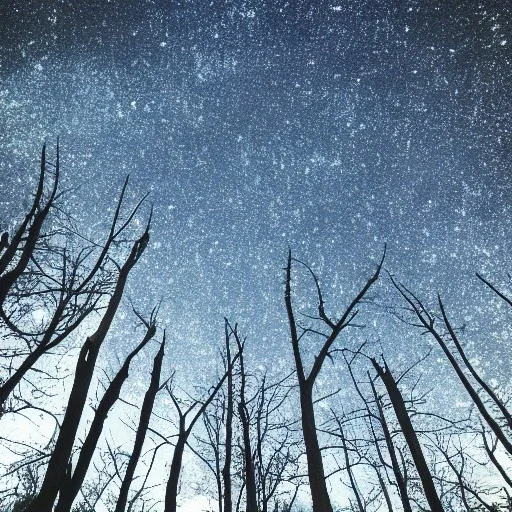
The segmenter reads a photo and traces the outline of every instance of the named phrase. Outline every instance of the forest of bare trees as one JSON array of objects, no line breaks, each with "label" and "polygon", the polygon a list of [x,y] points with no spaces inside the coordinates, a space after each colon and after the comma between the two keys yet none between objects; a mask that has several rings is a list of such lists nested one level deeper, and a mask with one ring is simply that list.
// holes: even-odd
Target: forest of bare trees
[{"label": "forest of bare trees", "polygon": [[[134,202],[127,200],[128,178],[109,209],[109,227],[91,239],[69,211],[69,190],[62,189],[58,141],[52,159],[43,145],[37,187],[23,218],[7,219],[8,230],[0,236],[0,510],[15,512],[88,511],[139,512],[179,510],[185,496],[207,496],[212,512],[358,511],[512,511],[512,415],[508,382],[501,382],[475,361],[490,356],[467,343],[465,328],[440,296],[431,304],[398,278],[399,271],[386,268],[386,247],[352,297],[343,297],[344,307],[334,311],[321,283],[329,276],[320,276],[290,250],[285,263],[281,305],[288,324],[289,372],[280,375],[253,366],[247,349],[254,341],[244,336],[244,319],[224,319],[224,332],[219,333],[217,371],[206,386],[186,387],[186,377],[191,368],[173,367],[172,353],[180,348],[167,346],[160,303],[143,312],[131,304],[126,293],[127,283],[142,269],[151,234],[153,212],[145,196]],[[385,351],[364,320],[374,315],[388,315],[423,344],[415,357],[400,361]],[[512,307],[512,298],[488,276],[474,275],[493,302]],[[113,371],[107,360],[110,339],[123,338],[117,353],[122,362]],[[341,376],[330,388],[317,386],[325,371]],[[373,292],[377,282],[388,288],[392,303],[384,302]],[[432,382],[444,378],[443,400],[435,399]],[[124,390],[136,381],[140,395]],[[105,435],[106,426],[120,435],[114,439]]]}]

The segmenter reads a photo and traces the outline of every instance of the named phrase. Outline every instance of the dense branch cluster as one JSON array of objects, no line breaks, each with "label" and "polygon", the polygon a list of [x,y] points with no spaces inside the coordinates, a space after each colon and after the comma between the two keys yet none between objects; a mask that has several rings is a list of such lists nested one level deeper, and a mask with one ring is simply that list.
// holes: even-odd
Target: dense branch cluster
[{"label": "dense branch cluster", "polygon": [[[512,510],[512,414],[507,393],[481,371],[464,340],[465,330],[456,326],[440,296],[433,309],[391,274],[383,278],[386,249],[374,270],[341,311],[330,313],[319,279],[311,267],[289,254],[285,268],[284,305],[289,325],[291,368],[287,374],[277,376],[252,365],[241,328],[226,318],[215,377],[210,387],[193,389],[182,383],[187,369],[172,367],[172,352],[166,344],[166,333],[159,324],[160,304],[144,314],[131,306],[132,328],[124,328],[127,282],[143,261],[150,237],[152,209],[143,221],[146,197],[127,208],[128,179],[124,182],[108,228],[95,239],[85,236],[64,206],[67,192],[60,186],[60,149],[57,141],[54,163],[49,162],[43,145],[38,184],[29,209],[16,228],[0,236],[0,509],[15,512],[157,511],[176,512],[183,496],[207,496],[211,509],[219,512],[352,511],[440,511]],[[380,345],[352,334],[365,326],[355,320],[382,307],[370,294],[378,280],[385,281],[394,294],[394,306],[382,308],[414,334],[428,338],[423,355],[401,366],[380,350]],[[423,370],[439,365],[451,372],[453,388],[444,390],[467,400],[463,408],[435,408]],[[105,354],[110,340],[123,337],[123,346],[131,347],[115,371],[108,373]],[[296,281],[311,278],[314,308],[298,305]],[[338,387],[322,395],[319,384],[329,361],[339,374]],[[476,274],[483,287],[498,300],[511,307],[512,300],[485,277]],[[145,388],[141,396],[127,396],[124,390],[137,373]],[[140,363],[145,352],[153,363],[147,368]],[[124,433],[113,440],[106,427]],[[124,339],[127,332],[135,332],[134,339]]]}]

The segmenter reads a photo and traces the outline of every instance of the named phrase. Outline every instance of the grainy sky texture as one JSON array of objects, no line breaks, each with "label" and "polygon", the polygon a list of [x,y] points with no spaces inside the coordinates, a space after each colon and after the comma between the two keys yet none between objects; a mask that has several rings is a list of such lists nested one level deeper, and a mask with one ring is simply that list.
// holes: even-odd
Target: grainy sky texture
[{"label": "grainy sky texture", "polygon": [[41,144],[61,136],[63,169],[67,183],[82,186],[68,206],[89,230],[100,229],[126,174],[130,173],[133,199],[150,190],[156,213],[151,246],[145,263],[139,266],[131,293],[149,304],[163,297],[167,324],[178,344],[201,347],[204,340],[222,334],[222,316],[227,315],[253,337],[251,350],[264,356],[288,351],[283,300],[283,268],[288,246],[318,272],[333,304],[345,305],[348,295],[367,278],[387,241],[389,252],[386,266],[430,301],[437,290],[471,308],[482,298],[475,295],[474,270],[502,278],[512,265],[510,254],[511,154],[511,10],[509,2],[315,0],[229,1],[6,1],[0,2],[0,118],[1,206],[3,229],[32,186]]}]

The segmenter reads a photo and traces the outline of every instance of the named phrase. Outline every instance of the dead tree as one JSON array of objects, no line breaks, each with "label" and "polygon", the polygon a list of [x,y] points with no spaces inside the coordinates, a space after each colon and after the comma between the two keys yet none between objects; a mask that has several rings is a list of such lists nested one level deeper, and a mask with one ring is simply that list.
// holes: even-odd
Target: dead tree
[{"label": "dead tree", "polygon": [[0,309],[2,308],[10,289],[23,273],[30,261],[40,237],[42,227],[57,197],[59,181],[60,162],[59,153],[59,143],[57,139],[56,162],[53,184],[49,195],[45,202],[44,193],[47,169],[46,154],[46,143],[42,147],[39,181],[35,196],[30,210],[9,242],[7,237],[3,236],[2,241],[5,249],[0,259]]},{"label": "dead tree", "polygon": [[[225,453],[224,464],[222,468],[223,496],[223,508],[224,512],[232,512],[233,507],[232,502],[232,483],[231,472],[233,445],[233,426],[234,404],[234,389],[233,366],[230,343],[231,334],[229,330],[229,322],[225,317],[225,341],[226,363],[226,368],[228,372],[227,379],[226,405],[225,426]],[[221,507],[218,512],[223,512]]]},{"label": "dead tree", "polygon": [[[390,468],[395,478],[395,484],[398,490],[404,512],[413,512],[408,494],[406,473],[402,471],[398,459],[393,437],[385,415],[381,397],[378,394],[374,382],[368,371],[366,375],[372,391],[373,403],[362,392],[353,370],[353,365],[357,358],[363,354],[363,349],[366,343],[364,343],[355,351],[354,351],[351,358],[347,358],[348,349],[343,351],[343,355],[348,371],[356,392],[363,403],[366,411],[368,426],[372,436],[372,441],[376,451],[378,459],[382,468]],[[386,487],[381,476],[380,470],[376,463],[370,462],[377,475],[387,504],[388,510],[392,510],[391,501]],[[380,441],[375,430],[374,422],[377,422],[382,432],[391,464],[386,461],[379,443]],[[377,414],[373,411],[377,408]]]},{"label": "dead tree", "polygon": [[[223,375],[215,386],[210,392],[207,397],[203,402],[195,401],[184,411],[180,408],[180,404],[169,384],[167,387],[168,392],[178,414],[178,432],[173,454],[169,476],[167,480],[164,507],[164,512],[176,512],[177,508],[177,500],[179,480],[181,473],[183,456],[186,444],[193,428],[197,421],[203,414],[221,388],[228,375],[239,356],[237,353],[232,360],[232,365],[228,367]],[[197,409],[187,427],[186,423],[187,416],[192,413]]]},{"label": "dead tree", "polygon": [[[420,300],[409,290],[403,285],[398,283],[391,277],[393,284],[407,302],[419,321],[419,326],[432,335],[446,356],[460,381],[478,410],[482,417],[508,453],[512,456],[512,444],[504,432],[502,428],[489,411],[474,385],[473,385],[465,374],[461,366],[452,353],[442,335],[437,329],[435,325],[435,317],[429,313]],[[451,340],[453,341],[466,366],[477,382],[489,397],[498,407],[509,423],[509,417],[507,409],[492,390],[485,383],[478,375],[470,363],[464,352],[454,328],[448,318],[441,298],[438,295],[438,302],[441,312],[443,321],[445,325]]]},{"label": "dead tree", "polygon": [[[139,202],[124,222],[120,223],[119,218],[128,182],[127,178],[121,192],[107,238],[98,253],[95,247],[83,246],[74,257],[66,247],[57,247],[57,256],[62,261],[56,264],[58,268],[52,272],[43,264],[39,264],[32,253],[31,260],[35,266],[35,279],[39,284],[37,288],[24,293],[14,295],[11,302],[18,304],[28,299],[32,310],[37,296],[49,296],[52,300],[44,300],[48,308],[48,321],[42,332],[26,332],[23,326],[16,325],[11,314],[0,308],[0,315],[5,324],[10,330],[13,338],[18,338],[23,349],[8,356],[10,360],[9,367],[15,366],[15,370],[4,381],[0,387],[0,413],[11,410],[5,405],[8,399],[43,355],[56,348],[76,330],[92,312],[98,312],[103,306],[105,298],[111,295],[115,280],[113,272],[107,271],[106,266],[111,248],[133,219],[144,199]],[[16,245],[16,234],[11,244]],[[28,354],[25,347],[29,347]]]},{"label": "dead tree", "polygon": [[[350,326],[358,312],[357,308],[370,288],[378,279],[385,255],[385,250],[382,258],[375,271],[352,301],[338,320],[332,320],[326,313],[324,307],[324,301],[318,281],[312,270],[303,263],[293,259],[289,250],[286,272],[285,301],[289,324],[293,352],[299,388],[300,398],[302,428],[307,458],[309,480],[313,505],[313,512],[332,512],[332,507],[327,489],[325,474],[317,433],[314,408],[313,391],[315,382],[322,368],[325,359],[331,355],[332,347],[338,336],[343,330]],[[310,272],[315,282],[318,298],[318,318],[329,331],[323,344],[315,359],[309,374],[305,371],[300,348],[300,340],[309,330],[305,329],[299,334],[299,327],[296,321],[293,309],[291,291],[291,283],[292,261],[296,261],[305,266]]]},{"label": "dead tree", "polygon": [[160,383],[161,368],[164,355],[165,341],[165,331],[164,333],[163,340],[157,353],[154,360],[150,383],[145,395],[141,409],[139,421],[134,444],[127,466],[125,474],[123,478],[116,505],[115,512],[125,512],[128,499],[128,494],[143,447],[153,409],[155,399],[158,392],[161,388]]},{"label": "dead tree", "polygon": [[233,438],[236,427],[234,423],[234,397],[238,374],[234,370],[232,351],[231,346],[233,335],[233,330],[227,318],[224,318],[224,350],[222,354],[224,369],[228,374],[225,384],[218,392],[208,408],[204,411],[203,416],[204,435],[194,435],[198,448],[189,443],[189,447],[192,451],[204,464],[210,471],[214,478],[215,482],[218,512],[225,510],[232,511],[232,506],[233,479],[232,475],[233,455]]},{"label": "dead tree", "polygon": [[[374,399],[378,412],[379,422],[383,432],[385,442],[390,459],[392,469],[398,489],[404,512],[413,512],[408,493],[406,476],[401,470],[394,443],[383,408],[381,399],[378,395],[372,378],[368,375],[371,386]],[[383,461],[383,456],[379,453],[379,458]],[[376,444],[378,444],[376,438],[375,440]]]},{"label": "dead tree", "polygon": [[429,468],[427,463],[420,443],[415,430],[412,424],[405,402],[396,381],[385,362],[383,368],[373,357],[371,361],[378,375],[385,386],[403,435],[407,443],[413,459],[424,490],[425,496],[432,512],[445,512],[439,497]]},{"label": "dead tree", "polygon": [[27,508],[27,512],[51,512],[53,505],[65,479],[71,453],[93,375],[100,348],[107,335],[121,301],[129,273],[137,263],[146,248],[149,240],[150,217],[144,233],[133,245],[129,255],[120,269],[115,287],[106,310],[98,327],[94,333],[87,338],[80,351],[74,376],[74,380],[61,428],[56,444],[48,465],[43,483],[38,496],[31,505]]},{"label": "dead tree", "polygon": [[152,314],[150,322],[146,324],[147,331],[141,343],[128,355],[120,369],[110,383],[98,405],[88,432],[80,451],[76,465],[72,474],[68,474],[66,480],[61,487],[57,504],[55,508],[55,512],[65,512],[69,511],[83,483],[90,464],[108,414],[120,395],[121,389],[129,374],[130,363],[133,359],[147,344],[154,337],[156,330],[156,325]]},{"label": "dead tree", "polygon": [[247,376],[245,367],[243,351],[244,341],[240,340],[236,324],[232,332],[236,341],[238,348],[240,372],[240,388],[238,406],[238,414],[241,422],[243,443],[244,475],[244,479],[246,494],[246,512],[258,512],[257,494],[253,450],[251,442],[250,421],[250,414],[248,408],[246,396],[246,382]]}]

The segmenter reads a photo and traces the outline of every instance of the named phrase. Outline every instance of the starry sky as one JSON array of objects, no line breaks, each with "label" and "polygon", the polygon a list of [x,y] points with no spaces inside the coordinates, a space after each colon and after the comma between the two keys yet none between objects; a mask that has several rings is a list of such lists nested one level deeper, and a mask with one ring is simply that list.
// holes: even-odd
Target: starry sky
[{"label": "starry sky", "polygon": [[[100,233],[125,176],[131,174],[130,201],[149,191],[155,212],[151,246],[131,281],[130,297],[147,307],[163,299],[162,322],[170,329],[177,359],[191,357],[222,336],[223,315],[239,322],[250,341],[249,353],[268,364],[268,354],[290,356],[283,296],[284,267],[288,247],[318,272],[332,312],[338,312],[371,272],[388,242],[387,267],[429,302],[441,290],[452,309],[477,330],[483,324],[474,306],[489,298],[473,277],[476,269],[502,283],[512,265],[510,249],[511,172],[511,8],[509,2],[418,0],[252,0],[43,1],[7,1],[0,2],[0,227],[4,229],[23,208],[23,199],[33,188],[42,141],[52,146],[60,135],[65,185],[81,186],[66,204],[87,231]],[[398,354],[407,349],[390,335],[388,320],[382,319],[366,337],[378,337]],[[298,291],[297,307],[308,305],[308,276],[299,274],[306,285]],[[509,338],[479,340],[485,350]],[[393,295],[384,281],[375,296]]]}]

